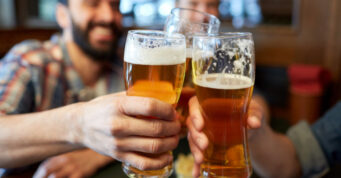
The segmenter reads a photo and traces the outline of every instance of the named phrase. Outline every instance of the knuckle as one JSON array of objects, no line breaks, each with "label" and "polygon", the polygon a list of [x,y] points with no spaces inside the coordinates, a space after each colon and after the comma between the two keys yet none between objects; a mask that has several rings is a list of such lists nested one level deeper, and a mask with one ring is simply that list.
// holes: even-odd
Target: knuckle
[{"label": "knuckle", "polygon": [[111,150],[122,150],[124,146],[122,141],[117,139],[113,140],[112,143]]},{"label": "knuckle", "polygon": [[124,122],[124,121],[120,119],[116,119],[112,124],[111,132],[113,136],[116,136],[122,134],[122,133],[125,129],[126,127],[127,129],[126,122]]},{"label": "knuckle", "polygon": [[116,159],[120,161],[121,161],[121,158],[120,158],[117,150],[113,148],[114,149],[108,150],[108,151],[105,155],[110,157],[114,159]]},{"label": "knuckle", "polygon": [[169,160],[165,157],[163,158],[159,158],[155,160],[151,161],[152,160],[147,160],[143,159],[137,162],[136,165],[137,168],[144,171],[149,170],[160,169],[168,165],[169,164]]},{"label": "knuckle", "polygon": [[127,103],[128,102],[126,97],[114,97],[116,98],[112,101],[116,101],[114,102],[110,102],[114,105],[112,106],[117,109],[120,113],[124,113],[125,111],[125,107]]},{"label": "knuckle", "polygon": [[157,104],[156,100],[152,99],[146,99],[148,98],[144,99],[144,103],[146,108],[145,109],[146,113],[151,116],[152,116],[153,112],[154,113],[156,106],[157,108]]},{"label": "knuckle", "polygon": [[160,140],[156,139],[153,139],[151,144],[150,145],[150,152],[153,153],[158,153],[159,152],[161,148],[161,144]]},{"label": "knuckle", "polygon": [[153,132],[154,136],[162,136],[163,132],[163,124],[160,122],[156,120],[153,120],[152,125]]},{"label": "knuckle", "polygon": [[176,111],[175,110],[172,106],[173,105],[167,104],[166,107],[167,107],[166,110],[168,111],[167,116],[173,118],[171,119],[175,119],[176,115]]},{"label": "knuckle", "polygon": [[155,162],[155,161],[153,162],[144,160],[138,163],[138,168],[141,170],[145,171],[149,170],[160,169],[165,166],[166,166],[166,163],[161,161],[159,162]]},{"label": "knuckle", "polygon": [[174,119],[175,115],[175,111],[171,104],[165,103],[163,103],[162,108],[164,115],[170,118]]},{"label": "knuckle", "polygon": [[142,160],[140,162],[139,160],[136,164],[136,165],[139,169],[144,171],[149,169],[149,165],[151,165],[146,162],[147,161]]},{"label": "knuckle", "polygon": [[174,131],[175,129],[175,133],[178,133],[176,134],[180,133],[181,129],[181,125],[182,126],[180,121],[176,121],[175,123],[176,125]]},{"label": "knuckle", "polygon": [[111,152],[110,157],[114,158],[114,159],[122,162],[126,162],[125,155],[123,152],[116,151],[112,151],[112,154]]},{"label": "knuckle", "polygon": [[172,150],[176,148],[178,144],[179,140],[179,136],[175,136],[170,139],[170,144],[168,148],[170,150]]},{"label": "knuckle", "polygon": [[173,147],[174,150],[176,148],[178,144],[180,139],[178,135],[174,137],[173,141],[174,145],[174,149]]},{"label": "knuckle", "polygon": [[63,163],[67,163],[72,162],[72,158],[68,156],[63,156],[65,157],[61,157]]}]

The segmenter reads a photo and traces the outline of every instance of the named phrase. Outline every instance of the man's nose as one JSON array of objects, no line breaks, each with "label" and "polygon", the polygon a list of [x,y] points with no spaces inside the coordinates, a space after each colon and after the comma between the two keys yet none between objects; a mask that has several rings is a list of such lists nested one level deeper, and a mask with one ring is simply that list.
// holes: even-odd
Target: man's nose
[{"label": "man's nose", "polygon": [[203,12],[206,12],[206,14],[208,10],[207,5],[206,5],[202,3],[203,4],[198,5],[196,10]]},{"label": "man's nose", "polygon": [[104,1],[103,0],[101,4],[100,2],[100,5],[97,10],[97,18],[101,20],[103,22],[110,23],[114,22],[115,19],[119,12],[116,12],[113,8],[110,2]]}]

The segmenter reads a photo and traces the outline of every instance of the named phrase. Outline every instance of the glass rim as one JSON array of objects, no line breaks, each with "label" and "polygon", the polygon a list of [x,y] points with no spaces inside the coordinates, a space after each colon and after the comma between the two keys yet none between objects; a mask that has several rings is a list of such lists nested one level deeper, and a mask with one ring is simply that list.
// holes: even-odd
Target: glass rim
[{"label": "glass rim", "polygon": [[[168,33],[164,31],[160,30],[148,30],[144,29],[142,30],[129,30],[128,32],[128,36],[132,35],[132,36],[136,37],[145,38],[161,40],[164,39],[184,40],[187,38],[183,35],[184,34],[173,32],[175,33]],[[160,34],[163,36],[151,35],[153,34]]]},{"label": "glass rim", "polygon": [[195,39],[217,39],[240,38],[252,38],[252,33],[250,32],[219,32],[221,33],[213,34],[208,34],[198,33],[194,33],[192,37],[193,37],[193,41]]},{"label": "glass rim", "polygon": [[201,14],[205,16],[210,17],[210,19],[214,19],[212,22],[214,23],[210,23],[212,21],[210,20],[209,23],[202,22],[190,22],[194,24],[209,25],[220,25],[221,23],[219,19],[217,18],[219,17],[217,17],[212,14],[197,10],[188,8],[176,7],[178,8],[173,8],[170,13],[170,15],[173,15],[179,19],[185,20],[187,19],[182,19],[177,13],[176,15],[175,11],[185,10],[183,11],[190,11]]}]

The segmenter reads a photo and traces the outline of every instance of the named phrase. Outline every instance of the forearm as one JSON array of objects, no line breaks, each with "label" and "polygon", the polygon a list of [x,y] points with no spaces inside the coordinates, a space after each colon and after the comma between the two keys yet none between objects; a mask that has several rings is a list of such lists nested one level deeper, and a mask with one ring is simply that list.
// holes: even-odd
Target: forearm
[{"label": "forearm", "polygon": [[71,105],[65,107],[48,111],[30,114],[6,116],[0,116],[0,166],[5,168],[21,166],[31,163],[39,161],[47,157],[74,150],[81,147],[77,142],[76,136],[71,132],[77,128],[75,123],[78,122],[75,116],[75,105]]},{"label": "forearm", "polygon": [[300,165],[293,145],[291,141],[284,135],[276,133],[266,124],[263,124],[262,128],[258,130],[249,142],[252,163],[254,168],[258,174],[262,177],[281,177],[285,178],[299,177],[301,173]]}]

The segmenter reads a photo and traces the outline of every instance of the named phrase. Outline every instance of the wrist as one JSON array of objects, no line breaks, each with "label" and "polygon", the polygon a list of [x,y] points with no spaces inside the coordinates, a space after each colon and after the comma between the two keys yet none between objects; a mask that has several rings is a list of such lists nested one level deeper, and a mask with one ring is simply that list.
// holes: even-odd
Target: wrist
[{"label": "wrist", "polygon": [[82,126],[82,103],[75,103],[77,104],[73,104],[67,107],[65,112],[66,114],[65,120],[66,126],[66,138],[67,142],[71,144],[77,148],[80,149],[80,148],[84,148],[83,139],[84,136]]}]

